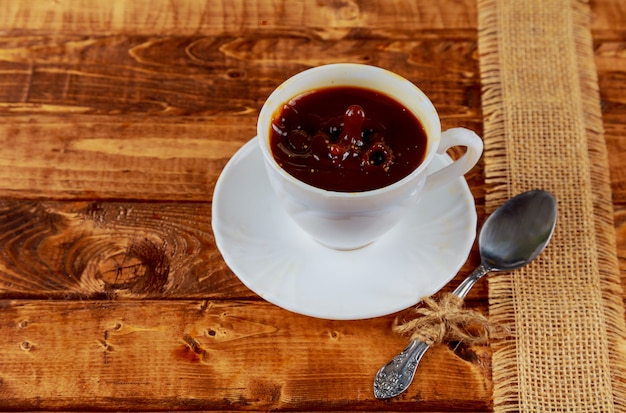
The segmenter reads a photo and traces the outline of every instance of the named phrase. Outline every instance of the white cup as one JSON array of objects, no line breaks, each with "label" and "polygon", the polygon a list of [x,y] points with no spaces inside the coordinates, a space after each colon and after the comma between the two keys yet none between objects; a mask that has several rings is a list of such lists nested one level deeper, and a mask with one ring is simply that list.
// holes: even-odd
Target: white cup
[{"label": "white cup", "polygon": [[[462,128],[454,128],[442,133],[439,117],[433,105],[424,93],[408,80],[387,70],[367,65],[342,63],[320,66],[304,71],[288,79],[274,90],[263,105],[258,119],[257,128],[258,137],[270,183],[280,203],[289,215],[306,233],[325,246],[340,250],[357,249],[376,241],[400,221],[410,209],[415,208],[420,196],[428,196],[428,191],[449,183],[469,171],[477,162],[482,154],[483,146],[482,140],[472,131]],[[270,144],[270,135],[272,116],[294,97],[306,92],[335,86],[349,86],[366,88],[380,92],[394,99],[416,115],[424,127],[427,137],[427,147],[424,160],[413,172],[399,181],[381,188],[362,192],[338,192],[322,189],[300,181],[281,168],[272,154]],[[468,149],[459,159],[437,171],[429,171],[430,164],[437,153],[441,154],[453,146],[463,146]]]}]

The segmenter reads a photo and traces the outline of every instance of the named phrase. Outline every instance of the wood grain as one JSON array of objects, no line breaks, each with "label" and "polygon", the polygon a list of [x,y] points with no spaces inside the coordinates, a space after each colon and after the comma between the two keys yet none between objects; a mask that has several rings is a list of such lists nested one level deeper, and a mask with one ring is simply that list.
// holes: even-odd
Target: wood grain
[{"label": "wood grain", "polygon": [[[344,322],[313,319],[288,312],[265,302],[246,288],[222,261],[210,228],[212,191],[220,171],[232,154],[255,134],[257,113],[270,91],[288,77],[310,66],[342,61],[365,63],[389,68],[418,84],[434,101],[445,127],[464,126],[483,133],[478,66],[476,1],[339,0],[263,1],[76,0],[72,2],[33,0],[0,2],[0,224],[0,410],[133,410],[464,411],[491,412],[490,348],[451,345],[434,348],[425,356],[414,385],[404,395],[387,402],[373,399],[371,383],[376,370],[405,346],[406,340],[390,332],[396,314],[369,320]],[[591,1],[595,53],[610,162],[620,269],[626,287],[626,110],[624,88],[626,72],[626,7],[621,0]],[[483,168],[481,163],[467,177],[477,204],[479,223],[485,221]],[[469,297],[468,306],[486,313],[487,283],[480,283]],[[475,245],[465,266],[444,291],[449,291],[479,263]]]},{"label": "wood grain", "polygon": [[454,1],[450,6],[440,3],[423,1],[418,3],[400,0],[368,1],[342,0],[306,0],[297,2],[241,0],[231,1],[225,0],[172,2],[167,0],[143,0],[128,2],[123,0],[99,1],[80,0],[69,3],[46,2],[38,0],[29,0],[18,2],[3,0],[4,13],[0,15],[0,26],[10,29],[37,32],[57,32],[108,34],[113,33],[126,34],[193,35],[207,35],[260,30],[286,30],[290,33],[310,32],[325,38],[341,38],[350,30],[447,29],[476,27],[476,3],[470,0]]},{"label": "wood grain", "polygon": [[[79,202],[0,200],[0,298],[45,298],[114,299],[123,298],[144,299],[148,298],[187,299],[259,299],[256,295],[246,288],[226,266],[216,246],[210,226],[211,212],[209,203]],[[461,273],[448,288],[452,287],[477,264],[477,252],[473,251]],[[485,285],[471,293],[469,300],[483,298]]]},{"label": "wood grain", "polygon": [[[362,409],[381,410],[411,410],[416,402],[425,410],[445,410],[456,405],[476,411],[488,410],[491,389],[484,379],[489,370],[489,354],[465,347],[438,347],[428,354],[416,379],[419,384],[392,402],[378,401],[372,397],[372,381],[376,370],[404,346],[404,340],[394,335],[371,335],[370,331],[385,331],[392,320],[388,317],[347,323],[316,319],[292,314],[266,303],[197,301],[117,302],[101,301],[34,302],[0,300],[0,328],[4,333],[0,339],[0,351],[3,356],[0,390],[0,409],[109,409],[118,405],[128,409],[212,409],[240,410],[290,409],[305,410],[350,409],[357,405]],[[426,367],[434,362],[438,364],[436,369]]]},{"label": "wood grain", "polygon": [[[307,67],[339,61],[363,62],[391,68],[417,83],[431,96],[441,115],[444,127],[465,126],[481,132],[480,113],[480,89],[478,85],[475,34],[465,39],[431,39],[426,36],[416,40],[360,39],[329,41],[304,37],[282,37],[275,33],[257,37],[194,38],[168,37],[155,38],[118,36],[98,38],[19,36],[0,40],[0,60],[6,62],[0,68],[0,114],[11,121],[0,125],[0,144],[13,150],[0,154],[0,197],[59,199],[110,199],[210,201],[216,179],[225,163],[241,145],[256,134],[256,117],[264,100],[279,83]],[[282,62],[278,68],[271,64],[273,58]]]},{"label": "wood grain", "polygon": [[118,203],[76,202],[69,203],[47,202],[0,201],[0,243],[3,247],[1,260],[0,297],[63,298],[153,298],[157,297],[218,299],[223,298],[249,298],[255,296],[237,280],[224,263],[216,247],[210,227],[210,204]]}]

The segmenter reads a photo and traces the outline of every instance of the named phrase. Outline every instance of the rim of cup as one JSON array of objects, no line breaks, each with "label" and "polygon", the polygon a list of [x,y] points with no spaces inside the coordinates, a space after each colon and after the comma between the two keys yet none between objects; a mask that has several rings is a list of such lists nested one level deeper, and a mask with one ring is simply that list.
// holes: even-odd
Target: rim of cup
[{"label": "rim of cup", "polygon": [[[392,191],[413,181],[414,177],[423,173],[436,153],[441,135],[441,127],[438,114],[430,99],[417,86],[407,79],[386,69],[370,65],[347,63],[336,63],[311,68],[298,73],[286,80],[270,94],[261,109],[257,126],[257,134],[264,157],[281,176],[300,188],[315,192],[321,195],[345,198],[365,198]],[[427,150],[421,163],[409,174],[398,181],[383,187],[366,191],[345,192],[328,190],[311,185],[296,178],[283,169],[274,158],[269,143],[269,134],[272,117],[283,104],[300,95],[312,91],[335,86],[354,86],[369,89],[386,95],[400,103],[405,108],[412,111],[424,128],[427,136]]]}]

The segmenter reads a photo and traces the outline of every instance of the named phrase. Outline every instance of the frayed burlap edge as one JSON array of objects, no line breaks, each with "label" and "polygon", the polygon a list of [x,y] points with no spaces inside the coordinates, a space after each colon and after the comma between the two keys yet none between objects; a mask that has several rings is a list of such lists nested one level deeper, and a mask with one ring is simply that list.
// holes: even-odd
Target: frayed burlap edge
[{"label": "frayed burlap edge", "polygon": [[[604,325],[598,327],[606,329],[606,337],[609,355],[612,402],[615,411],[626,411],[626,328],[624,324],[624,311],[617,259],[607,153],[602,126],[598,87],[589,23],[589,5],[581,2],[572,2],[566,13],[571,13],[573,39],[576,51],[585,130],[589,156],[589,168],[595,239],[591,244],[596,251],[599,282],[602,294],[602,305]],[[499,30],[499,17],[508,2],[495,0],[479,0],[479,44],[481,75],[483,87],[483,104],[485,149],[486,205],[488,213],[515,194],[511,182],[517,177],[511,176],[510,159],[506,141],[507,127],[507,97],[502,86],[501,70],[510,70],[501,66],[501,43],[513,39],[502,39]],[[493,348],[494,411],[499,412],[515,412],[524,410],[523,396],[520,391],[516,334],[516,309],[511,296],[516,292],[509,276],[489,277],[489,308],[491,321],[508,327],[513,338],[494,341]],[[582,404],[579,411],[588,411]]]},{"label": "frayed burlap edge", "polygon": [[616,412],[626,412],[626,325],[624,316],[623,291],[621,284],[615,232],[614,213],[612,202],[608,155],[603,126],[596,66],[594,61],[593,44],[590,28],[590,10],[587,2],[575,2],[573,10],[575,21],[579,28],[575,32],[577,36],[576,40],[578,63],[585,115],[585,122],[590,162],[592,195],[593,199],[595,230],[599,272],[606,325],[609,350],[610,371],[613,389],[613,400]]}]

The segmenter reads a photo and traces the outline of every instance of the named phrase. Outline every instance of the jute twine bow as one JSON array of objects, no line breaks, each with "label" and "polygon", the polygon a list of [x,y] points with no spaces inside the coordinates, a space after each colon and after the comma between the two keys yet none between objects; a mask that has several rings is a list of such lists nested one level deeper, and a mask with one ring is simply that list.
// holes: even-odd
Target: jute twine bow
[{"label": "jute twine bow", "polygon": [[482,314],[474,310],[463,308],[463,299],[448,293],[443,295],[437,300],[430,297],[423,298],[422,302],[425,307],[419,306],[414,310],[420,317],[400,323],[396,318],[393,327],[393,331],[400,334],[409,335],[412,340],[420,340],[430,345],[439,344],[446,342],[460,342],[470,345],[487,343],[490,337],[503,332],[502,328],[492,323]]}]

